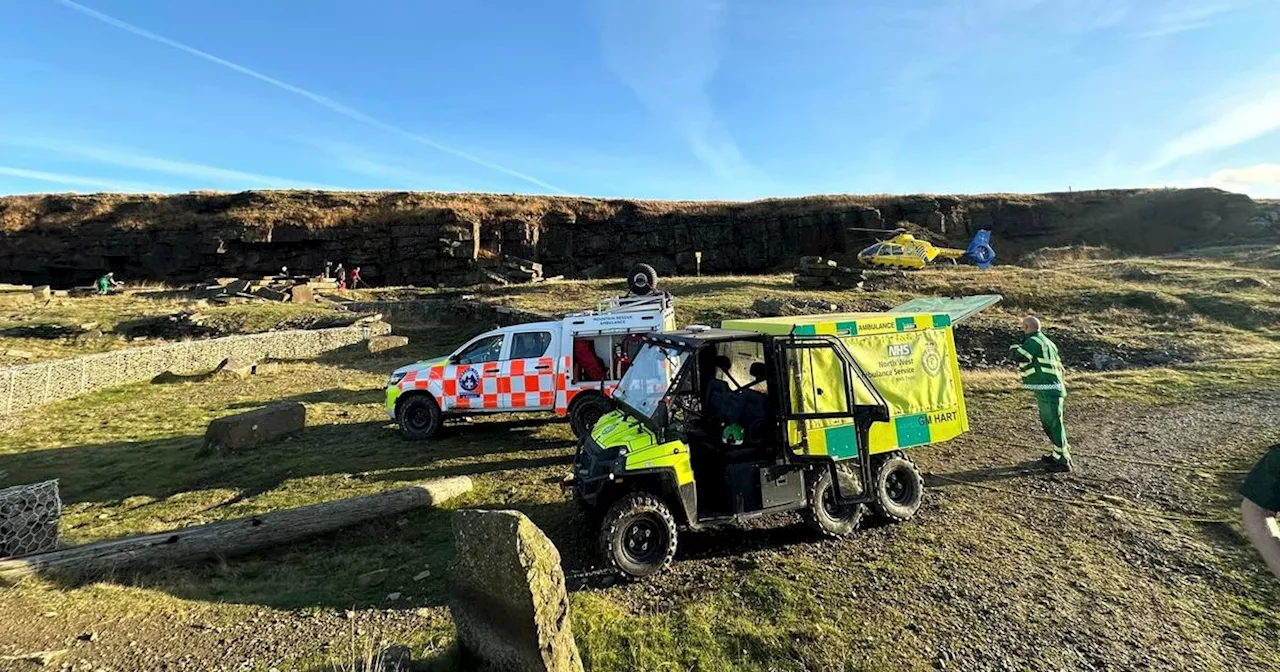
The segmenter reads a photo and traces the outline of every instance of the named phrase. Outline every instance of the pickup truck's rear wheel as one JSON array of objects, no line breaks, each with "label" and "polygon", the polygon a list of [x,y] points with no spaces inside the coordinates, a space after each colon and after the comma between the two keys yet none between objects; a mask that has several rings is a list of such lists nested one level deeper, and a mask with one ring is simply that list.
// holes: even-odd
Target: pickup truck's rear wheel
[{"label": "pickup truck's rear wheel", "polygon": [[442,423],[441,412],[438,404],[433,397],[427,394],[417,394],[401,401],[397,417],[402,435],[406,438],[412,440],[424,440],[432,437],[439,429]]},{"label": "pickup truck's rear wheel", "polygon": [[847,535],[856,530],[865,512],[865,507],[861,504],[842,504],[837,501],[831,470],[827,468],[820,470],[820,475],[810,480],[808,487],[808,504],[802,515],[807,525],[820,535],[831,537],[839,537]]},{"label": "pickup truck's rear wheel", "polygon": [[915,463],[900,452],[896,451],[886,455],[877,467],[873,476],[873,492],[875,496],[871,505],[878,515],[892,522],[903,522],[913,517],[922,503],[924,484],[923,479]]},{"label": "pickup truck's rear wheel", "polygon": [[669,509],[661,500],[647,493],[636,492],[627,495],[614,504],[605,515],[601,525],[599,543],[606,562],[616,572],[626,578],[643,579],[655,574],[669,565],[674,556],[677,544],[677,528]]},{"label": "pickup truck's rear wheel", "polygon": [[606,414],[613,410],[613,404],[601,394],[588,392],[579,395],[574,401],[569,410],[570,424],[575,436],[580,440],[589,436],[596,423]]}]

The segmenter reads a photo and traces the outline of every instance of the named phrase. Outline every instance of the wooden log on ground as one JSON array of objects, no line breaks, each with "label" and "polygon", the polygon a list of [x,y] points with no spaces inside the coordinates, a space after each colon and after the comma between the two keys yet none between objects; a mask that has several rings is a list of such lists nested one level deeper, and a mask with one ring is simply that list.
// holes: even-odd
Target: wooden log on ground
[{"label": "wooden log on ground", "polygon": [[302,539],[368,521],[374,518],[439,504],[471,490],[472,484],[470,477],[462,476],[420,483],[393,491],[278,511],[256,516],[190,527],[161,533],[95,543],[0,562],[0,583],[11,584],[26,577],[49,575],[72,579],[102,575],[115,571],[160,567],[219,557],[228,557]]}]

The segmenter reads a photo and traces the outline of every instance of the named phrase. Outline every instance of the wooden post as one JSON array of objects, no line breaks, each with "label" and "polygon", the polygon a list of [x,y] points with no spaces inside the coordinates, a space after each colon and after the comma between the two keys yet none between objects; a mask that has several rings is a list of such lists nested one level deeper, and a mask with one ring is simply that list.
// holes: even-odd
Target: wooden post
[{"label": "wooden post", "polygon": [[227,557],[301,539],[367,521],[373,518],[438,504],[472,489],[471,478],[462,476],[415,484],[406,488],[370,495],[272,512],[267,514],[191,527],[161,533],[107,541],[14,559],[0,561],[0,583],[12,583],[23,578],[47,573],[72,578],[97,575],[117,570],[164,566],[216,557]]}]

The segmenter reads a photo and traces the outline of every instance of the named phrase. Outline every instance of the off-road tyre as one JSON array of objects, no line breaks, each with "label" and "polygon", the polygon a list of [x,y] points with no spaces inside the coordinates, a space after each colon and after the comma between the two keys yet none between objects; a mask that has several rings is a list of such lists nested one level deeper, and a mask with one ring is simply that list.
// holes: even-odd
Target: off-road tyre
[{"label": "off-road tyre", "polygon": [[847,536],[857,529],[865,512],[865,506],[861,504],[841,505],[836,503],[836,493],[830,468],[824,468],[810,475],[807,486],[807,506],[801,514],[806,525],[820,535],[833,538]]},{"label": "off-road tyre", "polygon": [[672,562],[677,546],[677,526],[668,508],[659,498],[644,492],[633,492],[616,501],[604,516],[600,527],[599,546],[607,567],[625,579],[637,580],[651,577],[664,569]]},{"label": "off-road tyre", "polygon": [[924,486],[923,478],[914,462],[899,451],[895,451],[886,455],[876,466],[872,480],[872,507],[877,515],[891,522],[903,522],[913,517],[920,507],[923,498]]},{"label": "off-road tyre", "polygon": [[437,433],[442,425],[442,416],[440,408],[435,399],[429,394],[415,394],[401,401],[397,414],[397,419],[402,435],[407,439],[415,441],[429,439]]},{"label": "off-road tyre", "polygon": [[593,393],[582,393],[574,400],[569,409],[569,416],[571,428],[576,438],[580,440],[589,437],[596,423],[606,414],[615,409],[611,401],[601,394]]},{"label": "off-road tyre", "polygon": [[650,265],[641,263],[633,266],[627,274],[627,285],[629,293],[639,296],[645,296],[657,291],[658,276],[656,270]]}]

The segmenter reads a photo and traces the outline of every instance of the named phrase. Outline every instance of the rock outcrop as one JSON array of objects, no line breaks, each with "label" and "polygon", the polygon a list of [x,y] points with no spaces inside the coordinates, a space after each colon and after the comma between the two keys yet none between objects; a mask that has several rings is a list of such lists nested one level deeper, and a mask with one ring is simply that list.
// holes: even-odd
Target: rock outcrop
[{"label": "rock outcrop", "polygon": [[653,264],[660,273],[693,274],[696,252],[701,250],[703,274],[781,270],[805,255],[836,256],[853,252],[874,240],[874,234],[850,229],[891,229],[904,222],[928,231],[936,241],[962,246],[977,229],[990,229],[1001,259],[1013,259],[1028,250],[1048,245],[1095,244],[1125,252],[1162,253],[1190,245],[1236,240],[1255,235],[1274,206],[1261,206],[1245,196],[1212,189],[1183,190],[1122,190],[1026,195],[937,196],[823,196],[743,202],[665,202],[479,194],[290,191],[165,195],[41,195],[0,197],[0,281],[55,285],[87,284],[109,268],[126,280],[196,281],[215,276],[264,276],[286,266],[298,273],[319,275],[328,261],[362,267],[362,278],[378,284],[459,284],[480,279],[485,262],[511,256],[542,264],[546,274],[578,277],[621,273],[637,260]]},{"label": "rock outcrop", "polygon": [[464,669],[488,669],[519,672],[581,672],[583,667],[570,626],[568,596],[559,554],[552,542],[522,512],[464,510],[454,513],[453,526],[457,560],[450,607],[462,653],[469,663]]}]

